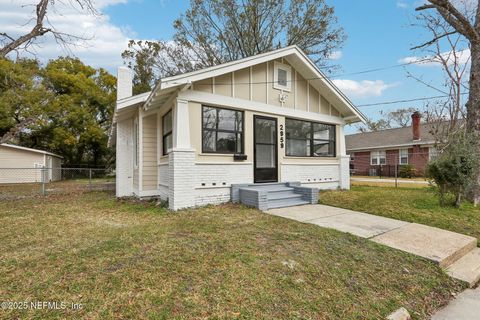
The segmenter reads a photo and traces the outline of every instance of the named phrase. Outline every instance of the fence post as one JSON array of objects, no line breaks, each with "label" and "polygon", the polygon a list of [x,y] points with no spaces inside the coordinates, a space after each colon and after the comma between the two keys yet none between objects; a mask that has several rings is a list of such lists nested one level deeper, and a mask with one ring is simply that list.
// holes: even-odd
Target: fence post
[{"label": "fence post", "polygon": [[395,159],[395,188],[398,188],[398,166],[399,158],[397,159]]},{"label": "fence post", "polygon": [[89,172],[89,190],[92,191],[92,170],[90,167]]},{"label": "fence post", "polygon": [[41,193],[44,197],[46,195],[45,176],[45,169],[43,166],[41,169]]}]

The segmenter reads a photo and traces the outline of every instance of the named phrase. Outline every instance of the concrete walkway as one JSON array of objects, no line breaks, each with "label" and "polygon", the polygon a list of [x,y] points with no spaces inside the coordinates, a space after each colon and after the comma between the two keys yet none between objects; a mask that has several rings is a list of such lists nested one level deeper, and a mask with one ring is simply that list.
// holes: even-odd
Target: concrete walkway
[{"label": "concrete walkway", "polygon": [[432,316],[431,320],[480,320],[480,288],[474,289],[468,289],[461,293],[452,301],[444,308],[438,311]]},{"label": "concrete walkway", "polygon": [[[353,234],[360,237],[367,238],[375,242],[429,259],[445,269],[451,277],[467,282],[471,287],[480,280],[480,248],[477,248],[477,239],[460,234],[436,228],[414,223],[410,223],[383,217],[344,209],[321,205],[306,205],[268,210],[266,213],[306,223],[312,224]],[[444,308],[438,311],[433,315],[432,320],[480,320],[480,287],[475,290],[469,289],[460,294]]]},{"label": "concrete walkway", "polygon": [[375,242],[429,259],[445,269],[450,276],[466,282],[471,286],[480,280],[480,256],[476,238],[432,227],[344,209],[322,205],[308,205],[267,210],[266,213],[302,222],[308,223],[349,233],[361,237],[369,239]]}]

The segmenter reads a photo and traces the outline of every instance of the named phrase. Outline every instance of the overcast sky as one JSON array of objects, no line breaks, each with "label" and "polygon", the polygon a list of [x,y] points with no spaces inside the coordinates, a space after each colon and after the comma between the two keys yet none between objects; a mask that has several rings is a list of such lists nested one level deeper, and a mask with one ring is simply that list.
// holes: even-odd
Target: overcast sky
[{"label": "overcast sky", "polygon": [[[364,0],[360,1],[344,0],[327,0],[327,3],[335,7],[339,22],[344,28],[348,38],[343,48],[334,54],[335,61],[341,66],[341,70],[332,76],[336,84],[358,105],[439,95],[437,91],[426,87],[407,77],[407,70],[435,86],[441,86],[443,77],[439,67],[434,65],[411,65],[407,67],[396,67],[374,72],[354,75],[349,74],[361,71],[392,66],[418,58],[423,53],[413,52],[408,48],[430,39],[420,29],[410,26],[414,22],[415,6],[419,4],[419,0]],[[171,39],[173,31],[172,23],[188,6],[188,0],[95,0],[96,6],[103,15],[96,17],[76,9],[58,7],[59,14],[50,14],[50,21],[60,30],[90,39],[87,43],[72,48],[70,53],[79,57],[86,63],[96,67],[104,67],[114,74],[117,66],[122,65],[121,53],[126,47],[128,39]],[[31,0],[0,0],[0,32],[17,34],[30,27],[27,22],[34,8]],[[37,56],[43,61],[69,53],[58,47],[51,37],[47,37],[34,49]],[[424,101],[360,108],[368,117],[377,118],[380,110],[386,111],[403,107],[423,108]]]}]

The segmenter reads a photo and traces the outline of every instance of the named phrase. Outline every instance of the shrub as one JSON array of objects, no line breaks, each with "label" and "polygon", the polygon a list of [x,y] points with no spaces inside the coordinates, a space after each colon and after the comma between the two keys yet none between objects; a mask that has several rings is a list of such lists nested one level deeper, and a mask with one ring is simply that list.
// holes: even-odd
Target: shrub
[{"label": "shrub", "polygon": [[399,177],[404,178],[413,178],[416,174],[416,170],[414,166],[410,164],[406,164],[408,165],[401,165],[399,169]]},{"label": "shrub", "polygon": [[472,186],[474,182],[473,177],[478,164],[478,156],[474,153],[475,148],[472,148],[473,142],[463,133],[457,134],[449,138],[450,143],[448,143],[442,153],[434,160],[428,163],[426,173],[427,178],[433,180],[438,188],[441,207],[446,205],[445,200],[448,193],[455,195],[455,206],[460,207],[462,197],[466,194]]}]

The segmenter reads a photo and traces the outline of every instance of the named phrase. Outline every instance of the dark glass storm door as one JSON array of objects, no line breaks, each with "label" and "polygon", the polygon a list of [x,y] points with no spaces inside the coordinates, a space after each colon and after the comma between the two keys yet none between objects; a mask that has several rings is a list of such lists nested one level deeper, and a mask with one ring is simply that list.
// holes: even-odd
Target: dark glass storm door
[{"label": "dark glass storm door", "polygon": [[277,121],[275,118],[271,118],[259,116],[254,116],[254,183],[278,182],[277,157]]}]

